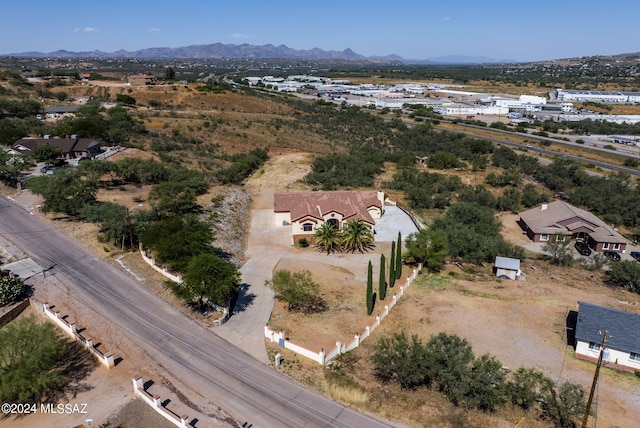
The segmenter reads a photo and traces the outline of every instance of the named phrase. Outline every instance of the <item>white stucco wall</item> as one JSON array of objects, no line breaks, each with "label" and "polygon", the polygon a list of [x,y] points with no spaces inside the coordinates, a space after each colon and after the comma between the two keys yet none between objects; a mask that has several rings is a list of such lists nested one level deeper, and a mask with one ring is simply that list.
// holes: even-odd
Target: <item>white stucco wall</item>
[{"label": "white stucco wall", "polygon": [[331,219],[334,219],[338,221],[341,230],[343,227],[343,223],[344,219],[342,214],[333,211],[331,212],[326,213],[322,216],[324,221],[326,222]]},{"label": "white stucco wall", "polygon": [[496,271],[496,277],[498,277],[502,275],[506,276],[513,280],[515,280],[517,276],[517,272],[512,270],[507,269],[497,268]]},{"label": "white stucco wall", "polygon": [[381,218],[382,214],[382,210],[377,207],[371,207],[367,209],[369,213],[374,220]]},{"label": "white stucco wall", "polygon": [[[603,356],[603,361],[621,365],[638,370],[640,370],[640,361],[631,360],[629,352],[623,352],[605,347],[605,352]],[[576,354],[592,358],[597,360],[599,356],[599,350],[589,349],[589,343],[578,341],[576,348]]]},{"label": "white stucco wall", "polygon": [[[292,234],[295,235],[305,234],[312,235],[315,233],[315,228],[316,230],[319,226],[319,222],[315,221],[311,221],[307,219],[301,222],[296,221],[291,224],[292,230]],[[305,223],[309,223],[313,224],[312,231],[304,231],[303,226]]]},{"label": "white stucco wall", "polygon": [[276,226],[282,226],[286,224],[290,224],[291,223],[291,219],[290,212],[285,212],[281,213],[275,213],[275,222]]}]

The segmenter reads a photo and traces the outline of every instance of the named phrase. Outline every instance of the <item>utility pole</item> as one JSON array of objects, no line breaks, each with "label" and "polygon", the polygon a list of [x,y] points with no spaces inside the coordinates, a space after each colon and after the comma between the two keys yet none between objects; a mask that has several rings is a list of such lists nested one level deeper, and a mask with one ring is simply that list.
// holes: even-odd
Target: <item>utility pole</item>
[{"label": "utility pole", "polygon": [[593,398],[599,375],[600,368],[602,364],[603,355],[606,344],[608,338],[609,332],[605,330],[600,350],[599,356],[593,380],[590,393],[586,407],[584,417],[583,416],[582,428],[586,428],[587,423]]}]

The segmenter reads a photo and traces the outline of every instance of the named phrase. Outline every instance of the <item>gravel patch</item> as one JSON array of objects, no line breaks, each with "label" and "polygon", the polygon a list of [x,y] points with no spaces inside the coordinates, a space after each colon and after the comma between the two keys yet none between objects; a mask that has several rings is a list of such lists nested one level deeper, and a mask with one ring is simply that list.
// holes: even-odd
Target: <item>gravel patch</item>
[{"label": "gravel patch", "polygon": [[130,401],[114,413],[108,420],[112,425],[113,428],[176,428],[173,424],[163,417],[149,405],[141,399],[137,398]]},{"label": "gravel patch", "polygon": [[204,209],[204,217],[211,225],[215,233],[215,240],[214,245],[225,254],[225,258],[236,266],[240,266],[244,259],[244,255],[246,236],[249,226],[250,212],[252,199],[250,194],[240,187],[231,187],[222,189]]}]

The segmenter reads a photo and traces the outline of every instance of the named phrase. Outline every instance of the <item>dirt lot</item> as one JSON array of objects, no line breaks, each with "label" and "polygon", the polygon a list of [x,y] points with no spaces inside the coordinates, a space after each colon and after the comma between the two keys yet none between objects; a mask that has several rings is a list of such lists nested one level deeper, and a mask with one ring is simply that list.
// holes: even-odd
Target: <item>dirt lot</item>
[{"label": "dirt lot", "polygon": [[[528,262],[526,281],[506,281],[493,279],[489,266],[468,274],[457,267],[451,267],[442,275],[420,275],[380,327],[357,353],[362,360],[366,359],[372,344],[382,335],[400,331],[417,334],[425,341],[432,335],[445,332],[466,338],[472,345],[477,356],[486,353],[496,356],[508,368],[533,367],[541,370],[553,380],[578,382],[589,391],[595,365],[574,358],[573,348],[567,345],[565,322],[568,311],[577,310],[577,300],[591,302],[639,313],[640,297],[623,291],[603,288],[600,275],[587,274],[581,268],[559,269],[539,259]],[[364,305],[364,283],[353,279],[354,273],[326,265],[297,261],[292,257],[281,261],[278,267],[294,270],[309,269],[322,287],[322,292],[329,305],[328,312],[306,316],[287,312],[281,302],[276,304],[270,325],[283,329],[291,340],[312,350],[333,349],[336,340],[348,344],[353,338],[353,334],[373,322],[372,316],[366,316]],[[602,370],[599,389],[598,422],[603,427],[633,427],[640,416],[640,381],[632,375],[608,370]],[[322,372],[300,357],[284,351],[285,359],[291,359],[285,370],[302,381],[322,390],[327,386],[321,382]],[[358,383],[375,385],[365,362],[353,377]],[[422,415],[414,413],[406,422],[419,426],[425,423]],[[270,346],[271,355],[284,350]]]}]

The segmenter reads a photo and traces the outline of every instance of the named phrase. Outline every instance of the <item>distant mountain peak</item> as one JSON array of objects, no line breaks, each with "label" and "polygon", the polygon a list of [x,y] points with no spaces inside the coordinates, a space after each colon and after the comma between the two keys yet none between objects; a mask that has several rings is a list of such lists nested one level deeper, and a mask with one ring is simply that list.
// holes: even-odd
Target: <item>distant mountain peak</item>
[{"label": "distant mountain peak", "polygon": [[445,56],[421,60],[406,60],[400,56],[395,54],[367,57],[354,52],[350,47],[341,51],[331,50],[327,51],[319,48],[297,50],[282,44],[276,46],[269,44],[258,46],[246,43],[238,44],[224,44],[217,42],[212,44],[194,45],[174,48],[164,47],[155,47],[129,51],[122,49],[112,52],[105,52],[98,50],[82,52],[74,52],[61,49],[56,51],[47,53],[31,52],[0,54],[0,56],[29,57],[91,58],[160,58],[211,59],[234,58],[273,59],[277,58],[288,59],[367,61],[405,62],[410,63],[471,64],[505,62],[516,62],[514,61],[499,61],[484,57],[454,56]]}]

